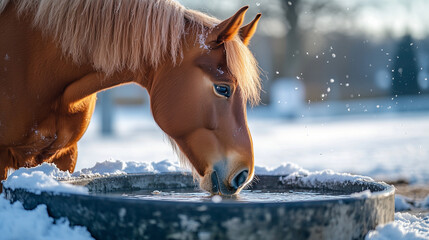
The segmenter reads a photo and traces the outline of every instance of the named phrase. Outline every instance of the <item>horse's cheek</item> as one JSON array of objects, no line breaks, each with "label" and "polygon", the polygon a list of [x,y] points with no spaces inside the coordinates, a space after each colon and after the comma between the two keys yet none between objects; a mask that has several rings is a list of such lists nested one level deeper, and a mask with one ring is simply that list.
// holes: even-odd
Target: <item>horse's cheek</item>
[{"label": "horse's cheek", "polygon": [[164,94],[151,98],[152,112],[155,120],[162,130],[170,136],[173,137],[180,137],[188,134],[200,125],[198,122],[198,114],[200,111],[197,103],[187,96],[185,92],[181,92],[179,91],[175,93],[171,91],[164,91],[169,93],[168,94]]}]

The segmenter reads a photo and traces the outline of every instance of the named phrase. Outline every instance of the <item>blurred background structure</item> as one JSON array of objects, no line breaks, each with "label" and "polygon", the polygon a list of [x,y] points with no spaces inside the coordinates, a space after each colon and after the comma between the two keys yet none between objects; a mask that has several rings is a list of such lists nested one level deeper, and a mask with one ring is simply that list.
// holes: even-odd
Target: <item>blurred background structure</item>
[{"label": "blurred background structure", "polygon": [[[370,126],[379,126],[379,129],[370,127],[375,133],[367,135],[359,141],[371,140],[382,148],[391,136],[399,135],[395,146],[400,147],[398,154],[382,156],[377,151],[377,146],[369,152],[367,144],[365,157],[375,156],[374,165],[379,158],[388,161],[400,154],[404,161],[412,160],[422,164],[429,161],[429,137],[413,135],[410,131],[420,132],[429,129],[429,98],[429,13],[429,0],[350,0],[346,1],[340,0],[220,0],[214,1],[178,0],[186,7],[204,12],[220,19],[228,18],[244,5],[250,5],[245,21],[249,22],[258,12],[263,14],[257,31],[250,44],[250,48],[258,60],[262,73],[263,84],[262,103],[249,112],[250,127],[256,128],[267,118],[273,118],[284,122],[278,125],[306,126],[304,131],[308,135],[323,139],[320,135],[334,134],[345,129],[343,123],[358,120],[350,128]],[[96,121],[91,124],[92,128],[101,129],[105,135],[118,136],[120,128],[115,118],[120,118],[117,109],[132,105],[148,109],[149,99],[144,89],[134,85],[128,85],[110,90],[100,95],[96,113]],[[358,157],[342,154],[343,163],[351,165]],[[387,135],[377,141],[377,131],[391,131],[391,135]],[[284,160],[300,163],[299,153],[295,159],[291,155]],[[317,167],[335,168],[335,161],[324,160],[331,163]],[[350,131],[340,136],[353,138],[355,131]],[[284,136],[294,138],[294,130],[289,130]],[[258,141],[259,134],[253,134],[256,150]],[[317,127],[321,132],[315,131],[311,132],[307,126]],[[384,123],[393,125],[387,130],[382,128]],[[353,144],[358,148],[363,145],[356,140]],[[318,128],[332,124],[333,128]],[[361,171],[368,174],[373,170]],[[333,155],[328,155],[333,159],[338,159]],[[410,147],[408,141],[414,141]],[[147,159],[151,161],[163,159]],[[392,151],[387,147],[386,152]],[[375,164],[372,169],[376,172]]]}]

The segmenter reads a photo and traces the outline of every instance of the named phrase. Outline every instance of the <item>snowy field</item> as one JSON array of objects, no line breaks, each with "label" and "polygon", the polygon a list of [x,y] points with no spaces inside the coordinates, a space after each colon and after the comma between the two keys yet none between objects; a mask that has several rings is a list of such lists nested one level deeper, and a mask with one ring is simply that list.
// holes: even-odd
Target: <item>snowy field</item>
[{"label": "snowy field", "polygon": [[[277,167],[277,171],[301,171],[328,173],[347,172],[384,180],[405,179],[413,183],[429,184],[429,112],[368,114],[310,118],[304,117],[292,120],[272,116],[267,108],[257,108],[249,112],[249,126],[253,135],[256,165],[268,168],[257,168],[260,173]],[[131,172],[140,169],[144,171],[175,171],[180,167],[173,163],[176,159],[168,143],[164,139],[162,131],[155,125],[148,108],[122,108],[115,109],[115,134],[110,137],[104,137],[99,134],[99,111],[96,112],[88,130],[79,144],[79,157],[76,170],[80,173],[112,173]],[[20,203],[10,204],[0,196],[0,239],[92,239],[84,227],[70,227],[67,219],[55,220],[48,216],[46,207],[42,205],[31,211],[24,210]],[[397,212],[393,223],[381,226],[367,235],[367,239],[429,239],[429,215],[418,216]],[[49,188],[70,191],[69,187],[56,183],[51,176],[65,175],[49,168],[48,171],[15,171],[15,175],[22,175],[26,178],[15,180],[13,184],[41,189]],[[408,208],[404,198],[396,197],[397,208]],[[419,204],[424,208],[429,208],[429,196]],[[113,160],[102,164],[95,164],[106,160]],[[321,171],[330,168],[334,171]],[[124,161],[133,161],[133,163],[124,163]]]},{"label": "snowy field", "polygon": [[[326,169],[331,169],[338,172],[348,172],[372,177],[376,179],[387,180],[405,179],[414,183],[429,183],[429,126],[429,112],[368,114],[351,115],[341,115],[330,117],[307,118],[305,117],[292,120],[272,116],[267,106],[250,110],[248,114],[249,124],[254,143],[256,165],[274,168],[285,162],[291,162],[311,171]],[[89,129],[79,143],[79,154],[76,170],[92,167],[95,163],[109,159],[142,162],[162,161],[166,159],[174,161],[176,157],[161,131],[153,120],[148,108],[138,107],[131,108],[116,108],[115,113],[115,134],[110,137],[104,137],[100,135],[100,125],[99,112],[95,113]]]}]

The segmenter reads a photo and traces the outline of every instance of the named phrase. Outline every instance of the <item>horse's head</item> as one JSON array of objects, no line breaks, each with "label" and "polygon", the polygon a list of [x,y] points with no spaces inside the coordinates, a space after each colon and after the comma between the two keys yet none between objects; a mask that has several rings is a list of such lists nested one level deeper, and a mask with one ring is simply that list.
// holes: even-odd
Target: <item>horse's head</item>
[{"label": "horse's head", "polygon": [[255,31],[260,14],[249,24],[240,29],[247,6],[237,12],[234,16],[214,26],[206,28],[205,33],[187,34],[183,52],[183,58],[180,63],[176,64],[169,62],[160,66],[154,74],[152,84],[148,89],[151,99],[151,108],[155,120],[161,128],[177,145],[180,150],[192,165],[199,178],[201,188],[215,194],[224,194],[228,195],[237,193],[248,183],[252,180],[254,172],[254,162],[252,140],[247,124],[246,113],[246,103],[249,98],[256,99],[260,87],[256,62],[246,46]]}]

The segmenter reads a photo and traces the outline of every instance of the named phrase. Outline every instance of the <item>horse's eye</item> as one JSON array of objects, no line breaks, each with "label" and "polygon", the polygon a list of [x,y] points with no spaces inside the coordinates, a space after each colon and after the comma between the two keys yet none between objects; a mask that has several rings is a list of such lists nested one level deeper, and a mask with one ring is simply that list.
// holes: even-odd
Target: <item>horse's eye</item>
[{"label": "horse's eye", "polygon": [[226,85],[220,85],[214,84],[214,90],[215,94],[221,97],[224,97],[229,98],[231,95],[231,91],[230,86]]}]

